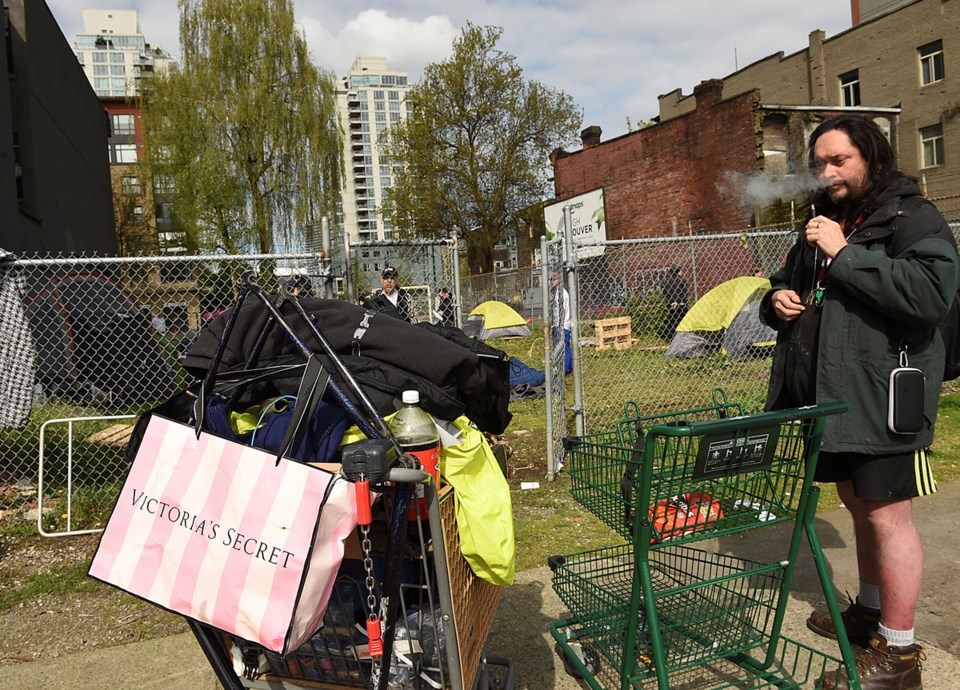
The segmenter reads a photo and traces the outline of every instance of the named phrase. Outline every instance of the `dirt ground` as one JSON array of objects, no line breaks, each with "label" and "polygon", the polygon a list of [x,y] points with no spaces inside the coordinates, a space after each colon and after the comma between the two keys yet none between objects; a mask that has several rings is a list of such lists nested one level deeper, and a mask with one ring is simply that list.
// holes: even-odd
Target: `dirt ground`
[{"label": "dirt ground", "polygon": [[[88,579],[79,586],[69,586],[70,592],[32,597],[12,608],[0,613],[0,666],[58,657],[90,649],[100,648],[187,631],[182,619],[138,600],[115,589]],[[38,537],[10,538],[0,541],[0,597],[17,588],[33,576],[54,573],[56,568],[71,565],[85,568],[92,557],[98,537],[93,535],[52,539]]]}]

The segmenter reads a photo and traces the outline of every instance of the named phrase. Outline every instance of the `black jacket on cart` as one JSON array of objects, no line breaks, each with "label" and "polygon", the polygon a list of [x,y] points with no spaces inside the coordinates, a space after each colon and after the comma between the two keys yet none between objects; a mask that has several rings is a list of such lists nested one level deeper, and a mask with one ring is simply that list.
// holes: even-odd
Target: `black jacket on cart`
[{"label": "black jacket on cart", "polygon": [[[391,414],[403,390],[419,390],[423,408],[436,417],[450,421],[464,414],[483,431],[501,434],[510,421],[509,402],[509,369],[504,352],[464,335],[459,329],[426,324],[412,324],[342,301],[317,298],[304,298],[299,300],[304,309],[315,321],[317,328],[342,360],[381,414]],[[243,368],[268,317],[268,312],[255,298],[249,298],[241,307],[237,323],[227,343],[219,371],[228,372]],[[229,316],[229,311],[216,317],[205,326],[184,358],[184,368],[198,378],[202,378],[210,364]],[[302,357],[282,327],[274,325],[268,334],[258,360],[258,365],[302,361]],[[281,310],[287,321],[305,343],[317,353],[323,350],[290,304],[284,304]],[[300,379],[298,374],[271,383],[280,394],[295,394]],[[335,372],[335,368],[322,353],[317,355],[329,372]]]}]

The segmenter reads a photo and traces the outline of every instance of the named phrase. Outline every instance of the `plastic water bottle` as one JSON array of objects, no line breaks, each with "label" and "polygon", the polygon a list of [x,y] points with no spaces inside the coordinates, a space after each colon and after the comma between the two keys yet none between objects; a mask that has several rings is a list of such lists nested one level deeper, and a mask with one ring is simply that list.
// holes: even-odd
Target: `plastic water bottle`
[{"label": "plastic water bottle", "polygon": [[[402,392],[402,406],[390,421],[390,427],[403,451],[417,458],[422,470],[434,476],[435,488],[439,488],[439,434],[433,417],[419,406],[419,393],[415,389]],[[418,516],[422,519],[428,518],[428,508],[423,485],[417,485],[414,503],[411,504],[410,519],[415,520]]]}]

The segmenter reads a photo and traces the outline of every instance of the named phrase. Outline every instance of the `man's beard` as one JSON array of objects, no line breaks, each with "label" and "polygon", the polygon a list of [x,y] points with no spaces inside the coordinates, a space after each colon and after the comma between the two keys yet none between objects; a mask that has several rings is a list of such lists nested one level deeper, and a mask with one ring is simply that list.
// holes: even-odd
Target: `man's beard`
[{"label": "man's beard", "polygon": [[[849,210],[857,207],[861,204],[863,197],[863,191],[862,187],[855,187],[844,181],[837,185],[829,187],[824,190],[827,197],[832,205],[842,214]],[[840,197],[836,194],[840,192],[844,193]]]}]

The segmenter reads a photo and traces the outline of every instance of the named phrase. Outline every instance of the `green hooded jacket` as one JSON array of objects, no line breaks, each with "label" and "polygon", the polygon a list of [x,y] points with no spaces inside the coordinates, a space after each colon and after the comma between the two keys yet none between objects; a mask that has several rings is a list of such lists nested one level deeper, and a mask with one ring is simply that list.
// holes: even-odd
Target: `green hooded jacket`
[{"label": "green hooded jacket", "polygon": [[[868,454],[895,454],[929,446],[933,440],[944,361],[943,342],[937,326],[952,303],[958,287],[960,261],[950,228],[934,205],[925,202],[906,215],[900,209],[901,199],[921,194],[916,184],[899,182],[882,193],[880,206],[848,237],[848,245],[838,253],[827,269],[816,359],[816,401],[843,400],[850,404],[848,413],[827,417],[821,449],[830,452],[854,452]],[[811,282],[813,248],[807,245],[802,230],[796,244],[790,249],[785,266],[771,277],[771,288],[761,301],[761,320],[779,332],[772,363],[767,409],[776,409],[784,384],[786,343],[793,325],[778,319],[770,302],[774,291],[793,288],[799,295]],[[900,365],[901,346],[906,346],[910,366],[923,370],[925,377],[924,427],[918,434],[895,434],[887,428],[888,385],[891,371]]]}]

